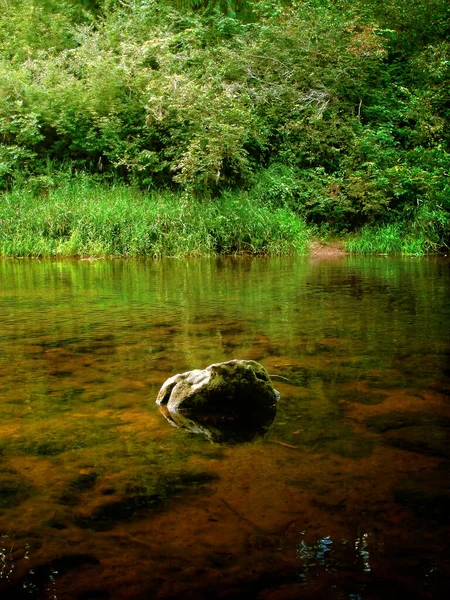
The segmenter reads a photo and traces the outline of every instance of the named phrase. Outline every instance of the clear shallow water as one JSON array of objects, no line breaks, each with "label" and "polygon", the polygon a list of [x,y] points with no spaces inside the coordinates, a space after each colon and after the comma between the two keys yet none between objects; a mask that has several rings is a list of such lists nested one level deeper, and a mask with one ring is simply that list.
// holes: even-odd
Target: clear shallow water
[{"label": "clear shallow water", "polygon": [[[449,536],[450,464],[450,275],[449,261],[345,257],[332,260],[294,259],[229,259],[186,261],[0,261],[0,597],[48,599],[252,598],[260,600],[321,599],[446,599],[450,590]],[[250,443],[225,446],[211,444],[205,437],[170,427],[154,403],[159,388],[170,375],[231,358],[258,359],[271,373],[289,379],[274,384],[281,393],[276,419],[266,434]]]}]

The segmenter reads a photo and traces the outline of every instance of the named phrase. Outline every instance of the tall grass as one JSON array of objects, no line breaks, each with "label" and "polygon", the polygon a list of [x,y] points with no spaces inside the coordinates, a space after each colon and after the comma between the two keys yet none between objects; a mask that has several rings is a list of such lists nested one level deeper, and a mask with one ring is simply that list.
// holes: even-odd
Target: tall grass
[{"label": "tall grass", "polygon": [[438,239],[431,227],[427,229],[420,226],[420,221],[417,220],[411,223],[399,222],[377,226],[371,225],[365,226],[346,242],[346,248],[349,252],[359,254],[399,254],[413,256],[422,256],[431,253],[435,253],[438,249],[440,244]]},{"label": "tall grass", "polygon": [[224,193],[221,198],[200,203],[184,195],[168,192],[145,194],[133,188],[118,184],[106,186],[84,176],[61,183],[57,188],[41,196],[22,188],[4,194],[0,199],[0,257],[99,256],[201,256],[225,253],[278,254],[302,253],[306,251],[309,234],[304,221],[286,209],[271,210],[244,193]]}]

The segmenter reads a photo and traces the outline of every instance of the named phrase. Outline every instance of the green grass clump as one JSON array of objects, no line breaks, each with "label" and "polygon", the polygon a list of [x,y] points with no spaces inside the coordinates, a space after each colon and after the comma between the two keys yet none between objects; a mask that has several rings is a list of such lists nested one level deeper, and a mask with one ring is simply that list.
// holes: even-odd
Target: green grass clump
[{"label": "green grass clump", "polygon": [[226,253],[273,254],[289,254],[305,252],[309,236],[305,222],[286,208],[274,210],[262,205],[245,193],[225,192],[220,198],[201,202],[184,194],[165,191],[146,195],[133,187],[117,184],[106,186],[86,177],[80,177],[63,183],[43,196],[23,189],[4,194],[0,204],[0,257],[99,256],[141,256],[162,257],[203,256]]},{"label": "green grass clump", "polygon": [[403,222],[395,222],[395,223],[380,225],[367,225],[358,231],[355,236],[348,240],[346,244],[346,248],[349,252],[357,254],[397,254],[415,256],[423,256],[437,251],[438,247],[438,243],[433,240],[434,236],[418,227],[417,223],[407,224]]}]

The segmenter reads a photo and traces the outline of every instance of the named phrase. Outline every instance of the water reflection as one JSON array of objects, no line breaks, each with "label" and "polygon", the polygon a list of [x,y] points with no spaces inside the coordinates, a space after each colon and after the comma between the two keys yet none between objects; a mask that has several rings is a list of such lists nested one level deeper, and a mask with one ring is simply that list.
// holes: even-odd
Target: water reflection
[{"label": "water reflection", "polygon": [[188,415],[173,411],[171,413],[166,406],[160,406],[159,409],[161,413],[169,422],[173,426],[193,433],[203,435],[211,442],[217,444],[234,444],[251,442],[265,434],[274,420],[276,415],[276,406],[271,410],[252,414],[251,417],[245,416],[207,414],[199,415]]},{"label": "water reflection", "polygon": [[[450,316],[448,262],[347,258],[337,263],[313,263],[305,259],[173,261],[0,261],[0,536],[0,581],[0,600],[51,599],[172,600],[182,598],[224,598],[336,600],[432,600],[448,597],[450,577],[448,558],[450,483],[450,373],[448,369]],[[242,425],[226,419],[171,419],[170,428],[153,402],[167,377],[199,365],[233,358],[256,359],[275,377],[281,393],[276,416]]]},{"label": "water reflection", "polygon": [[[22,543],[4,533],[0,538],[0,588],[2,600],[57,600],[61,595],[57,588],[58,578],[67,572],[80,567],[91,564],[98,565],[98,561],[90,555],[76,554],[69,554],[55,558],[46,563],[30,564],[32,546],[28,543]],[[72,598],[70,592],[66,598]]]},{"label": "water reflection", "polygon": [[[332,536],[326,536],[308,543],[302,536],[297,549],[297,557],[303,562],[303,567],[299,574],[299,579],[305,583],[309,578],[316,577],[323,571],[330,573],[344,570],[359,571],[363,573],[368,573],[372,572],[370,552],[370,545],[375,546],[375,551],[378,558],[383,552],[383,543],[379,542],[374,535],[367,532],[361,532],[356,535],[354,539],[340,538],[332,538]],[[302,532],[303,537],[307,532]]]},{"label": "water reflection", "polygon": [[[328,535],[314,539],[307,531],[302,531],[297,547],[297,560],[302,564],[298,572],[298,580],[305,591],[318,585],[326,592],[326,597],[349,600],[397,600],[405,598],[435,599],[447,597],[449,580],[445,572],[445,558],[440,563],[418,552],[417,540],[410,545],[403,546],[404,541],[392,538],[386,538],[382,532],[377,530],[367,531],[359,531],[353,536]],[[399,555],[403,558],[400,562]]]},{"label": "water reflection", "polygon": [[[29,561],[30,557],[30,544],[24,543],[15,548],[15,540],[4,533],[0,538],[0,588],[2,591],[2,598],[19,600],[29,598],[38,598],[44,591],[44,597],[49,600],[57,600],[55,585],[58,574],[58,570],[52,566],[32,568],[33,567],[24,568],[22,561]],[[16,565],[16,561],[20,566],[19,568],[22,573],[20,580],[14,579]]]},{"label": "water reflection", "polygon": [[12,559],[13,550],[13,546],[7,535],[2,535],[0,539],[0,580],[9,580],[14,568],[13,557]]}]

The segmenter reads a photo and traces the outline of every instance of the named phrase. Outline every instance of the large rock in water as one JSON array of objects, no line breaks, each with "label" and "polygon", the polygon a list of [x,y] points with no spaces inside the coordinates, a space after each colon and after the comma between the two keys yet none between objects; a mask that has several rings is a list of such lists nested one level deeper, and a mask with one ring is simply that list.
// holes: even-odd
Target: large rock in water
[{"label": "large rock in water", "polygon": [[165,417],[174,425],[198,433],[204,433],[212,441],[248,441],[267,429],[275,417],[279,393],[273,388],[270,377],[264,367],[255,361],[232,360],[227,362],[213,364],[202,370],[195,370],[176,375],[170,378],[163,384],[156,401]]}]

